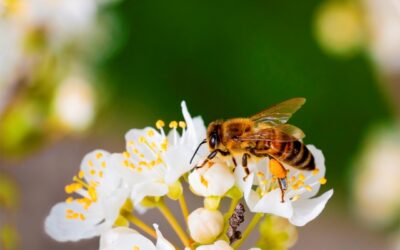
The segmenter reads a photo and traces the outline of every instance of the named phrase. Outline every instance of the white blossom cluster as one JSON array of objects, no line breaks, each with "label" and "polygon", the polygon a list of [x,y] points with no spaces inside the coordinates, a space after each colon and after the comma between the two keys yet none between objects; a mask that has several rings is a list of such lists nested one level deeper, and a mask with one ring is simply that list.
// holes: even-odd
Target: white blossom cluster
[{"label": "white blossom cluster", "polygon": [[[100,235],[100,250],[165,249],[176,249],[174,245],[163,237],[155,223],[153,228],[142,224],[136,215],[156,206],[166,217],[181,239],[185,249],[209,250],[216,249],[234,249],[226,237],[227,219],[218,208],[219,201],[228,197],[238,202],[243,201],[251,212],[257,214],[271,214],[287,218],[293,225],[302,226],[317,217],[333,194],[331,190],[318,197],[314,198],[322,184],[326,184],[324,158],[322,152],[313,146],[307,146],[315,157],[317,169],[313,171],[301,171],[288,166],[287,189],[283,203],[281,199],[281,193],[276,178],[269,173],[268,158],[249,162],[250,175],[244,180],[244,171],[239,163],[234,172],[231,158],[216,157],[209,165],[199,169],[194,169],[195,164],[205,159],[209,152],[205,147],[201,148],[194,160],[193,164],[188,164],[198,144],[206,138],[206,128],[201,117],[191,118],[184,101],[182,104],[183,121],[169,123],[170,132],[164,131],[165,123],[161,120],[157,122],[155,128],[133,129],[126,134],[126,150],[121,153],[109,153],[103,150],[95,150],[84,157],[78,174],[73,178],[73,182],[64,189],[69,196],[66,201],[55,205],[51,210],[45,222],[45,230],[53,238],[59,241],[75,241]],[[163,199],[179,200],[186,221],[186,230],[175,223],[168,212]],[[192,194],[204,198],[204,206],[196,209],[190,213],[184,203],[183,183],[187,183]],[[155,243],[129,227],[127,221],[157,239]]]}]

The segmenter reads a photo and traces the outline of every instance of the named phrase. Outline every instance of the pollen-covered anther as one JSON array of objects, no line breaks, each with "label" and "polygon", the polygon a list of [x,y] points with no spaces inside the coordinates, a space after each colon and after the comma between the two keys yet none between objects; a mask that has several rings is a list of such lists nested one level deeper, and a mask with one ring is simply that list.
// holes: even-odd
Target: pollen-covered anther
[{"label": "pollen-covered anther", "polygon": [[126,151],[123,152],[123,157],[126,158],[130,158],[130,154]]},{"label": "pollen-covered anther", "polygon": [[94,165],[92,160],[88,160],[88,165],[89,167],[93,167],[93,165]]},{"label": "pollen-covered anther", "polygon": [[312,187],[310,185],[306,185],[305,188],[307,191],[311,192],[312,191]]},{"label": "pollen-covered anther", "polygon": [[208,187],[208,182],[202,175],[200,179],[200,180],[202,184],[206,187]]},{"label": "pollen-covered anther", "polygon": [[160,120],[159,119],[156,123],[156,128],[158,129],[162,129],[165,125],[164,121]]},{"label": "pollen-covered anther", "polygon": [[155,135],[154,130],[150,129],[147,131],[147,136],[152,137]]},{"label": "pollen-covered anther", "polygon": [[99,151],[96,155],[96,158],[99,159],[103,157],[103,154],[100,152]]},{"label": "pollen-covered anther", "polygon": [[323,177],[323,179],[322,177],[319,181],[321,185],[323,185],[327,183],[327,179]]},{"label": "pollen-covered anther", "polygon": [[319,173],[319,169],[317,168],[315,168],[312,172],[313,177],[314,176],[318,174]]},{"label": "pollen-covered anther", "polygon": [[179,121],[178,125],[179,125],[180,128],[185,129],[186,127],[186,123],[183,121]]},{"label": "pollen-covered anther", "polygon": [[169,123],[169,127],[175,129],[178,127],[178,122],[176,121],[172,121]]}]

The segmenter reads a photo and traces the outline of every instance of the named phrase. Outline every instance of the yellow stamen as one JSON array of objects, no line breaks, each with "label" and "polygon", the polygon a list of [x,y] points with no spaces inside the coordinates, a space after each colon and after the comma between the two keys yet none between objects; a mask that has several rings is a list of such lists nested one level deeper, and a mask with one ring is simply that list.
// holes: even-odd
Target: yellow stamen
[{"label": "yellow stamen", "polygon": [[159,119],[156,123],[157,130],[158,129],[160,129],[164,127],[165,125],[164,121],[160,120]]},{"label": "yellow stamen", "polygon": [[327,183],[327,179],[323,177],[323,179],[322,177],[319,181],[321,185],[323,185]]},{"label": "yellow stamen", "polygon": [[169,127],[171,128],[175,128],[175,130],[178,126],[178,125],[177,121],[172,121],[169,123]]},{"label": "yellow stamen", "polygon": [[183,121],[179,121],[179,127],[183,129],[186,128],[186,123]]},{"label": "yellow stamen", "polygon": [[150,137],[154,136],[155,135],[154,130],[151,129],[147,131],[147,135]]},{"label": "yellow stamen", "polygon": [[101,164],[101,167],[106,168],[106,162],[104,160]]},{"label": "yellow stamen", "polygon": [[99,171],[99,177],[102,178],[103,176],[103,171]]},{"label": "yellow stamen", "polygon": [[103,154],[100,152],[96,154],[96,158],[98,159],[102,158]]},{"label": "yellow stamen", "polygon": [[88,162],[89,167],[92,167],[93,166],[93,162],[94,161],[90,160]]},{"label": "yellow stamen", "polygon": [[312,187],[310,185],[306,185],[305,188],[307,191],[312,191]]},{"label": "yellow stamen", "polygon": [[78,174],[78,176],[81,180],[84,176],[84,171],[82,170],[80,170]]},{"label": "yellow stamen", "polygon": [[317,175],[319,173],[319,169],[317,168],[313,170],[312,173],[313,176]]},{"label": "yellow stamen", "polygon": [[304,181],[305,180],[305,176],[304,175],[300,173],[298,177],[300,179],[298,180]]},{"label": "yellow stamen", "polygon": [[200,180],[202,184],[206,187],[208,187],[208,182],[203,176],[199,177],[202,178]]},{"label": "yellow stamen", "polygon": [[96,173],[96,172],[93,168],[91,171],[90,169],[90,174],[93,175],[97,174]]},{"label": "yellow stamen", "polygon": [[130,154],[126,151],[123,152],[123,157],[126,158],[130,158]]},{"label": "yellow stamen", "polygon": [[67,205],[68,204],[72,203],[74,199],[72,198],[74,197],[68,197],[66,200]]}]

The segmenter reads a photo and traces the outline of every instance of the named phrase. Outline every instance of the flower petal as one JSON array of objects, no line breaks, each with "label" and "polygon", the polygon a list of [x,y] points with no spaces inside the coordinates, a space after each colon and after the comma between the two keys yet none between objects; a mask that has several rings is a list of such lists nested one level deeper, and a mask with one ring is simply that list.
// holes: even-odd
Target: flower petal
[{"label": "flower petal", "polygon": [[309,222],[310,221],[314,219],[321,213],[325,206],[327,202],[331,197],[333,194],[333,190],[331,189],[320,196],[316,198],[310,199],[300,200],[293,202],[293,208],[294,212],[292,217],[289,220],[291,223],[297,226],[303,226]]},{"label": "flower petal", "polygon": [[131,250],[136,248],[150,250],[157,250],[153,243],[148,239],[140,234],[136,231],[126,227],[118,227],[107,231],[101,235],[100,242],[100,246],[99,250]]},{"label": "flower petal", "polygon": [[[99,235],[108,228],[112,226],[109,221],[104,220],[104,213],[98,204],[94,204],[87,209],[89,210],[84,210],[82,206],[76,202],[68,204],[64,202],[56,204],[51,210],[50,213],[45,220],[45,230],[47,234],[57,241],[78,241],[78,240],[91,238]],[[77,213],[82,213],[85,217],[84,221],[78,218],[74,219],[70,219],[66,218],[68,209]]]},{"label": "flower petal", "polygon": [[168,192],[168,187],[165,183],[158,181],[146,181],[148,182],[143,182],[133,186],[131,197],[132,201],[136,204],[140,203],[145,197],[152,196],[163,196],[167,194]]},{"label": "flower petal", "polygon": [[155,228],[157,235],[157,241],[156,246],[157,250],[175,250],[175,248],[170,242],[165,239],[160,231],[158,226],[157,224],[153,224],[154,229]]}]

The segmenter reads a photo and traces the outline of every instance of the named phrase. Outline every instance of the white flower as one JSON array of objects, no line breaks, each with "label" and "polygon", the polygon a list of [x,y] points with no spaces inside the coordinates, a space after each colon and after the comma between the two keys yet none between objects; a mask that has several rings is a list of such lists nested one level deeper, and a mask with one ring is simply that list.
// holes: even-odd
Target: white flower
[{"label": "white flower", "polygon": [[210,245],[205,245],[197,247],[196,250],[233,250],[233,249],[227,242],[222,240],[219,240],[214,243]]},{"label": "white flower", "polygon": [[[281,201],[281,191],[278,187],[276,181],[269,172],[268,163],[268,159],[263,159],[251,167],[255,173],[251,174],[243,184],[242,180],[243,174],[243,170],[238,170],[237,180],[243,189],[245,201],[252,212],[257,213],[268,213],[287,218],[293,224],[297,226],[302,226],[317,217],[323,210],[327,202],[333,194],[333,190],[328,191],[322,195],[316,198],[310,198],[316,195],[321,185],[326,183],[325,174],[325,167],[324,158],[322,152],[309,144],[308,148],[312,153],[315,158],[317,169],[313,171],[302,171],[286,166],[289,171],[287,178],[287,182],[288,188],[285,194],[285,198],[283,204]],[[256,185],[257,189],[253,190],[253,185]],[[257,182],[254,181],[254,177],[257,177]]]},{"label": "white flower", "polygon": [[95,113],[94,92],[93,88],[84,77],[77,75],[71,75],[64,80],[58,88],[55,94],[54,111],[55,115],[62,124],[68,128],[77,131],[86,129],[90,125],[94,118]]},{"label": "white flower", "polygon": [[190,234],[192,239],[199,243],[209,243],[215,240],[221,233],[224,227],[224,220],[223,216],[219,210],[211,210],[204,208],[198,208],[189,215],[188,220],[188,226]]},{"label": "white flower", "polygon": [[52,208],[50,213],[45,222],[45,231],[54,239],[60,241],[76,241],[81,239],[94,237],[99,235],[112,227],[119,214],[120,209],[128,197],[129,191],[119,172],[110,165],[110,154],[102,150],[95,150],[85,156],[81,164],[81,169],[78,175],[73,178],[74,182],[65,188],[66,192],[72,195],[77,194],[77,198],[70,197],[64,202],[58,203]]},{"label": "white flower", "polygon": [[201,196],[223,196],[235,183],[235,179],[234,175],[232,171],[224,162],[220,161],[216,161],[211,167],[205,166],[204,167],[192,172],[189,176],[188,180],[191,188],[194,193]]},{"label": "white flower", "polygon": [[[114,157],[114,161],[116,165],[122,166],[125,176],[132,187],[131,198],[135,205],[139,203],[146,197],[151,196],[162,196],[167,194],[170,186],[174,184],[181,176],[190,171],[192,167],[189,163],[190,159],[199,143],[205,138],[205,127],[202,119],[199,117],[192,119],[186,107],[185,101],[181,103],[182,111],[185,121],[178,122],[174,121],[168,125],[172,129],[167,136],[163,130],[164,122],[159,120],[155,125],[159,130],[149,127],[142,129],[132,129],[126,135],[126,139],[127,143],[125,152]],[[179,126],[182,131],[180,135],[177,130]]]},{"label": "white flower", "polygon": [[157,241],[156,246],[147,238],[140,234],[136,231],[132,229],[125,227],[119,227],[109,230],[101,235],[100,242],[100,246],[99,250],[175,250],[174,246],[164,238],[158,228],[158,225],[154,224],[154,228],[156,229],[157,237]]}]

